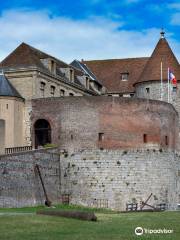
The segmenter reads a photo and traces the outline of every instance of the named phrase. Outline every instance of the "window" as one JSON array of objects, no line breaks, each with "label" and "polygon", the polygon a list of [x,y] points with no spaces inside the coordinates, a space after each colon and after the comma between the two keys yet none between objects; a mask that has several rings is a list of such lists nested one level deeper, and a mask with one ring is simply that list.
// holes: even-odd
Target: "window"
[{"label": "window", "polygon": [[61,89],[60,90],[60,96],[65,96],[65,90]]},{"label": "window", "polygon": [[168,146],[168,136],[165,136],[165,145]]},{"label": "window", "polygon": [[74,73],[73,69],[70,69],[70,81],[73,82],[74,80]]},{"label": "window", "polygon": [[69,93],[69,96],[74,96],[74,94],[73,93]]},{"label": "window", "polygon": [[98,85],[98,88],[97,86],[98,91],[101,91],[102,90],[102,86]]},{"label": "window", "polygon": [[51,86],[51,92],[50,92],[53,97],[55,94],[55,87],[53,86]]},{"label": "window", "polygon": [[51,60],[51,72],[54,74],[56,74],[56,64],[54,60]]},{"label": "window", "polygon": [[143,142],[146,143],[147,143],[147,134],[144,134],[143,137]]},{"label": "window", "polygon": [[6,109],[8,109],[8,104],[6,104]]},{"label": "window", "polygon": [[86,77],[86,88],[89,89],[89,77]]},{"label": "window", "polygon": [[150,88],[146,88],[146,93],[149,94],[150,92]]},{"label": "window", "polygon": [[47,85],[43,82],[41,82],[40,85],[41,96],[44,97],[45,93],[44,95],[45,91],[45,85]]},{"label": "window", "polygon": [[99,133],[98,135],[98,139],[99,141],[103,141],[104,139],[104,133]]},{"label": "window", "polygon": [[125,72],[127,73],[121,73],[121,80],[123,81],[127,81],[129,77],[129,73]]}]

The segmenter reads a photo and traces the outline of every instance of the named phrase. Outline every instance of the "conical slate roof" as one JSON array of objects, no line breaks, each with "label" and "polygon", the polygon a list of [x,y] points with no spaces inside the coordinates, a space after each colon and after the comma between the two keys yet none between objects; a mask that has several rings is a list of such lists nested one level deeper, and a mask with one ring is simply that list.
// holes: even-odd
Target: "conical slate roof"
[{"label": "conical slate roof", "polygon": [[3,73],[1,73],[0,76],[0,96],[6,96],[15,97],[22,98],[22,97],[18,92],[7,79]]},{"label": "conical slate roof", "polygon": [[160,80],[161,78],[161,61],[162,63],[162,68],[163,76],[163,80],[167,80],[168,76],[168,69],[169,67],[176,77],[177,80],[180,80],[180,66],[166,39],[165,38],[161,38],[157,44],[151,56],[147,62],[143,71],[139,79],[135,84],[140,82],[156,80]]}]

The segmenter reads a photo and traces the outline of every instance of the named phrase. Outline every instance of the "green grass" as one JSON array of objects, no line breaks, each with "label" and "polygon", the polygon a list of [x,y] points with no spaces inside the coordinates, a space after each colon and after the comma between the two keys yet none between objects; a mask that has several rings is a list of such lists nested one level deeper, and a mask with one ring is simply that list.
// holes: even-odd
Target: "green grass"
[{"label": "green grass", "polygon": [[[97,222],[91,222],[73,219],[58,217],[44,216],[35,214],[36,210],[42,209],[45,207],[41,206],[36,208],[5,209],[0,209],[0,240],[66,240],[122,240],[146,239],[179,240],[180,238],[180,212],[176,212],[132,213],[118,213],[108,210],[95,210],[98,220]],[[136,236],[134,233],[134,228],[138,226],[150,229],[158,229],[160,228],[173,229],[175,233],[169,234],[148,234],[141,236]],[[90,211],[94,211],[94,209],[84,208],[77,206],[70,206],[60,205],[55,209],[68,209],[66,210],[74,209]],[[25,214],[30,213],[32,214]]]},{"label": "green grass", "polygon": [[60,204],[58,205],[54,205],[54,207],[52,208],[48,208],[43,205],[41,206],[33,207],[15,208],[0,208],[0,213],[14,213],[12,212],[19,213],[36,213],[37,210],[43,210],[41,209],[52,210],[61,210],[59,209],[66,210],[72,210],[85,211],[92,212],[109,213],[118,213],[115,211],[113,211],[109,209],[105,209],[95,208],[85,207],[76,205],[72,205]]}]

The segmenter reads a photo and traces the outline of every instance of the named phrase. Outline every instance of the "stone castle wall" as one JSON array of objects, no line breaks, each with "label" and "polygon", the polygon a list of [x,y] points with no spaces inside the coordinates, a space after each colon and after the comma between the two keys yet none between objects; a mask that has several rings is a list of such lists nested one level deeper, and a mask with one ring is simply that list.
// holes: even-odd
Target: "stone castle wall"
[{"label": "stone castle wall", "polygon": [[18,207],[39,205],[44,204],[45,199],[40,179],[36,171],[34,171],[35,164],[38,164],[40,169],[49,199],[55,203],[60,201],[60,176],[59,155],[55,153],[57,149],[52,149],[50,150],[39,150],[9,155],[1,155],[0,158],[0,207]]},{"label": "stone castle wall", "polygon": [[[173,106],[164,102],[156,101],[147,101],[144,99],[136,99],[109,97],[86,97],[81,97],[56,98],[40,99],[36,99],[32,101],[32,113],[31,117],[32,121],[32,138],[35,138],[33,130],[34,123],[39,119],[45,119],[50,123],[52,132],[52,142],[58,145],[62,149],[66,149],[74,151],[85,149],[104,148],[104,149],[135,148],[144,148],[154,146],[174,149],[177,145],[178,119],[178,115]],[[99,134],[103,135],[101,140],[99,138]],[[165,141],[167,135],[168,141],[168,145]],[[146,135],[146,141],[144,141],[144,135]]]},{"label": "stone castle wall", "polygon": [[152,192],[153,196],[148,203],[155,206],[161,203],[165,203],[169,209],[177,209],[177,205],[180,201],[180,154],[173,151],[160,149],[108,150],[83,150],[76,153],[59,153],[57,149],[53,149],[43,150],[43,149],[16,154],[0,156],[0,179],[1,183],[0,190],[0,207],[13,207],[32,206],[44,204],[45,198],[39,177],[34,169],[35,164],[39,165],[49,199],[54,203],[61,202],[63,195],[69,195],[70,203],[87,206],[109,208],[117,210],[125,210],[126,203],[128,203],[145,201]]},{"label": "stone castle wall", "polygon": [[144,150],[96,150],[90,151],[86,150],[81,152],[64,157],[61,156],[62,186],[61,192],[70,195],[70,202],[73,204],[80,204],[92,207],[107,207],[118,210],[125,210],[127,203],[137,202],[138,204],[142,201],[145,201],[152,192],[153,196],[148,203],[155,206],[161,203],[165,203],[169,209],[176,209],[177,205],[180,201],[180,197],[179,193],[180,187],[180,155],[170,151],[148,149]]}]

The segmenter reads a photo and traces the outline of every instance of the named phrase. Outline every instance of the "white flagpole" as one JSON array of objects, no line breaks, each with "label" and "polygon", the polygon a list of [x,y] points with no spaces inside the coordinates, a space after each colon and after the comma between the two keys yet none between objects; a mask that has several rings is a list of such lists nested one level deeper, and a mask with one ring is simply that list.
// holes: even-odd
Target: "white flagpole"
[{"label": "white flagpole", "polygon": [[161,97],[160,95],[161,102],[163,99],[163,81],[162,68],[162,61],[161,63]]},{"label": "white flagpole", "polygon": [[169,81],[170,80],[169,77],[169,67],[168,70],[168,104],[170,99],[169,98],[170,94],[170,90]]}]

